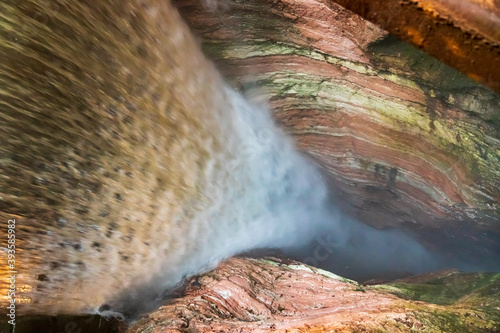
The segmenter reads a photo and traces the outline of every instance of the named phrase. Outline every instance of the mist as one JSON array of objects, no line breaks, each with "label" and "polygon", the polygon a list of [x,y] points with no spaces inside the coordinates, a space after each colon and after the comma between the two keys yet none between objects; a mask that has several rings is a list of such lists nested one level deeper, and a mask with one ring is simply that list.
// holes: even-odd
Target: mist
[{"label": "mist", "polygon": [[[330,223],[326,223],[319,229],[315,238],[308,243],[295,246],[282,248],[280,254],[357,281],[362,282],[369,280],[381,281],[387,281],[425,273],[433,271],[454,269],[466,272],[492,272],[500,270],[500,246],[494,242],[486,242],[487,237],[492,237],[475,230],[476,240],[468,238],[465,234],[461,235],[451,235],[446,239],[446,231],[434,230],[432,239],[426,239],[425,245],[411,235],[409,231],[402,228],[378,229],[363,223],[342,212],[342,207],[338,205],[334,199],[330,199],[327,210]],[[330,198],[334,196],[335,189],[330,188]],[[426,245],[432,245],[433,250],[429,249]],[[484,241],[476,241],[482,236]]]},{"label": "mist", "polygon": [[398,230],[379,230],[364,224],[346,215],[334,199],[336,189],[328,187],[328,183],[317,167],[297,150],[291,138],[275,125],[270,112],[265,108],[253,106],[234,90],[226,88],[229,103],[226,110],[218,110],[217,114],[225,116],[219,119],[219,134],[225,142],[225,150],[212,151],[203,179],[198,182],[204,193],[200,200],[187,203],[189,211],[178,217],[180,222],[189,224],[185,232],[177,231],[178,244],[165,260],[158,254],[159,273],[149,276],[96,311],[104,315],[120,313],[132,318],[143,312],[150,311],[172,296],[172,292],[181,285],[185,278],[211,270],[221,261],[234,255],[255,249],[279,249],[284,255],[349,278],[361,280],[412,275],[449,267],[465,268],[459,260],[453,261],[429,250],[405,232]]}]

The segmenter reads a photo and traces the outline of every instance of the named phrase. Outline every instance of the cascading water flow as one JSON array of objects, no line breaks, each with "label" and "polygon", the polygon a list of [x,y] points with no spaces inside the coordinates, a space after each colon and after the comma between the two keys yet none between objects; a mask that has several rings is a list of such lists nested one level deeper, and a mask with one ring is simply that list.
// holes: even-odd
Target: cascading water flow
[{"label": "cascading water flow", "polygon": [[[252,249],[277,248],[308,263],[329,268],[334,272],[347,265],[355,266],[356,274],[397,270],[416,273],[441,267],[443,263],[416,241],[400,232],[376,230],[346,217],[331,199],[331,190],[316,167],[297,151],[292,140],[275,125],[269,112],[264,108],[253,106],[225,84],[211,62],[205,58],[198,43],[170,2],[153,0],[87,1],[54,1],[50,7],[30,1],[1,3],[0,25],[0,73],[1,143],[0,212],[2,239],[6,240],[6,221],[16,219],[16,277],[19,314],[49,314],[95,312],[119,312],[131,316],[157,306],[166,291],[176,287],[184,277],[208,270],[226,258]],[[0,308],[6,311],[9,269],[0,267]],[[0,259],[6,262],[7,252],[4,247]],[[324,245],[319,251],[315,246],[319,242]],[[2,38],[14,32],[14,38]]]},{"label": "cascading water flow", "polygon": [[[265,108],[253,106],[238,93],[227,87],[220,94],[226,94],[228,101],[218,121],[220,132],[216,134],[224,140],[226,146],[220,151],[211,151],[204,179],[199,185],[204,190],[199,203],[192,203],[195,210],[190,216],[188,232],[180,236],[186,250],[178,253],[178,261],[169,263],[153,282],[148,283],[141,292],[134,291],[132,299],[120,296],[113,307],[126,313],[135,313],[137,307],[147,308],[154,307],[154,302],[148,304],[152,298],[171,288],[184,277],[211,269],[222,260],[239,253],[259,248],[280,249],[292,257],[304,259],[305,263],[334,270],[340,270],[347,265],[353,266],[355,274],[371,276],[392,271],[414,274],[438,268],[440,264],[434,256],[415,240],[402,232],[377,230],[345,216],[331,200],[325,179],[314,164],[297,151],[293,142],[281,129],[277,128],[269,112]],[[319,249],[310,247],[317,242],[323,246]],[[153,290],[151,297],[143,297]]]}]

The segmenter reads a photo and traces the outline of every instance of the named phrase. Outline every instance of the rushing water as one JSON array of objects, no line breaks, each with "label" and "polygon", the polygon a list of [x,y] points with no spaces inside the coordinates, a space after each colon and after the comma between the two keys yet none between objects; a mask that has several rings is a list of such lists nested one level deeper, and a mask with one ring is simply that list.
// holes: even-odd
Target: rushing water
[{"label": "rushing water", "polygon": [[[225,84],[168,1],[131,1],[113,3],[92,1],[40,3],[28,1],[22,5],[8,1],[0,4],[0,11],[11,15],[0,17],[3,39],[0,43],[3,65],[0,70],[2,119],[1,212],[2,220],[16,219],[16,294],[20,313],[66,313],[106,309],[131,313],[150,306],[153,300],[180,282],[183,277],[211,268],[225,258],[252,248],[290,246],[310,241],[319,225],[328,223],[325,207],[326,187],[317,169],[297,152],[292,141],[277,128],[267,110],[253,107]],[[7,304],[9,267],[2,266],[2,301]],[[2,263],[7,259],[7,229],[2,223]]]},{"label": "rushing water", "polygon": [[[175,287],[184,277],[212,268],[224,258],[256,248],[282,248],[314,265],[330,259],[342,266],[347,261],[359,266],[362,272],[399,270],[416,274],[442,265],[423,246],[401,232],[376,230],[343,216],[329,198],[331,193],[318,169],[297,151],[292,140],[276,127],[268,110],[253,106],[224,83],[168,1],[130,1],[120,3],[56,1],[49,7],[28,1],[24,7],[9,1],[1,4],[0,13],[10,12],[10,17],[0,16],[0,27],[20,35],[0,42],[0,50],[5,60],[0,70],[0,97],[2,141],[2,219],[16,218],[19,235],[17,289],[22,312],[45,313],[109,311],[131,314],[154,307],[168,289]],[[322,252],[307,247],[314,241],[324,244]],[[32,13],[42,13],[47,19],[40,23]],[[2,293],[5,306],[7,287],[4,283]],[[6,281],[7,269],[3,267],[0,276]],[[2,243],[7,236],[2,228]]]}]

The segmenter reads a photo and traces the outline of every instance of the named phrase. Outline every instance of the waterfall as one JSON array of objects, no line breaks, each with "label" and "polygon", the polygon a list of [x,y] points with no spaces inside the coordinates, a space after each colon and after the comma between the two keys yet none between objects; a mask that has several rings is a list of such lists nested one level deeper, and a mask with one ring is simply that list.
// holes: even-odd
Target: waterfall
[{"label": "waterfall", "polygon": [[[8,1],[0,5],[1,12],[8,12],[10,16],[0,16],[0,29],[19,34],[0,43],[0,52],[3,56],[0,72],[0,91],[2,158],[0,185],[1,223],[16,217],[16,237],[20,238],[16,261],[20,313],[122,312],[130,316],[158,305],[166,291],[176,287],[184,277],[209,270],[226,258],[255,248],[279,248],[307,259],[307,245],[326,237],[328,244],[323,253],[312,250],[309,263],[320,263],[320,259],[357,261],[369,269],[387,269],[398,265],[413,273],[437,267],[434,257],[413,239],[401,233],[379,231],[346,217],[330,199],[332,191],[316,166],[297,151],[291,138],[275,125],[269,110],[252,105],[224,82],[212,63],[205,58],[198,43],[168,0],[87,1],[69,2],[60,0],[49,6],[28,1],[23,6]],[[2,267],[2,297],[7,293],[7,271]],[[1,251],[0,260],[6,259],[6,251]],[[2,242],[7,234],[2,224]]]}]

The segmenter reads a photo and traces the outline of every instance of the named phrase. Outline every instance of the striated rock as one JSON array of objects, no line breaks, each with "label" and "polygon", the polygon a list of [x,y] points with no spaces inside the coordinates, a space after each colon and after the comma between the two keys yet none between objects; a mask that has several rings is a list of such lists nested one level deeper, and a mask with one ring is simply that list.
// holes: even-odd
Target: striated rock
[{"label": "striated rock", "polygon": [[488,86],[495,91],[500,92],[500,52],[499,48],[500,38],[500,2],[496,0],[391,0],[335,0],[333,1],[375,23],[384,29],[422,49],[436,58],[466,74],[470,77]]},{"label": "striated rock", "polygon": [[[329,1],[252,0],[223,2],[216,15],[211,15],[195,0],[176,0],[176,4],[187,21],[200,34],[205,49],[232,84],[255,100],[269,105],[278,121],[295,139],[300,149],[309,154],[325,170],[337,190],[339,199],[348,210],[362,220],[377,227],[405,226],[429,243],[446,248],[450,238],[463,237],[494,245],[500,236],[500,102],[499,96],[414,48],[389,36],[385,31]],[[437,230],[447,230],[439,234],[439,243],[430,240]]]},{"label": "striated rock", "polygon": [[361,285],[333,274],[293,261],[287,262],[263,259],[233,258],[220,265],[216,270],[191,279],[182,298],[175,299],[146,318],[141,319],[129,328],[129,333],[220,332],[406,332],[414,331],[435,332],[496,332],[500,330],[500,274],[461,274],[455,271],[436,273],[399,281],[385,285]]}]

